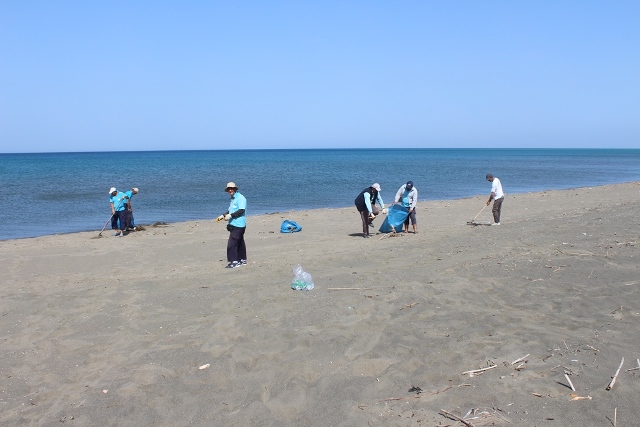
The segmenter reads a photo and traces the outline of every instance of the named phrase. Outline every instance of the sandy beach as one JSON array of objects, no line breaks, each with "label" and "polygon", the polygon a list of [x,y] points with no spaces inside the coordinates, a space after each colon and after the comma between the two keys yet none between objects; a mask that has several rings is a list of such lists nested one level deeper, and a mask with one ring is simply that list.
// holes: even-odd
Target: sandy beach
[{"label": "sandy beach", "polygon": [[[249,216],[246,236],[249,266],[225,270],[227,232],[223,223],[196,221],[152,227],[118,238],[98,231],[0,242],[1,283],[0,424],[4,426],[385,426],[630,426],[640,424],[640,387],[640,351],[640,183],[512,195],[505,197],[501,226],[469,225],[488,197],[418,203],[418,233],[362,239],[359,215],[354,207]],[[291,290],[292,268],[299,264],[312,275],[316,288],[307,292]],[[296,234],[280,234],[283,219],[296,220],[304,229]],[[487,223],[491,216],[489,207],[475,221]],[[606,389],[624,359],[612,388]]]}]

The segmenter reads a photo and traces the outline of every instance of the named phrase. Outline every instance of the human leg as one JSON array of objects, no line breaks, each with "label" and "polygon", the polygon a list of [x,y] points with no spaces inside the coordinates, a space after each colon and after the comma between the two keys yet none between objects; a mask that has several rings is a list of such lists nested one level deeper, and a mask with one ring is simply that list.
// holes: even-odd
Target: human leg
[{"label": "human leg", "polygon": [[227,259],[230,263],[235,261],[239,261],[238,252],[240,244],[240,240],[242,239],[243,235],[239,228],[233,228],[230,232],[227,247]]},{"label": "human leg", "polygon": [[[413,209],[409,215],[407,221],[409,221],[409,218],[413,228],[414,234],[417,233],[417,223],[415,209]],[[407,232],[408,230],[408,224],[407,226]]]},{"label": "human leg", "polygon": [[132,212],[127,209],[125,209],[125,221],[126,229],[131,228],[130,222],[131,224],[131,218]]},{"label": "human leg", "polygon": [[492,208],[492,212],[495,224],[499,224],[500,222],[501,212],[501,208],[504,198],[504,197],[494,200],[493,206]]},{"label": "human leg", "polygon": [[235,230],[241,230],[240,235],[238,247],[238,261],[246,263],[247,256],[246,249],[246,245],[244,237],[245,232],[246,228],[238,228]]},{"label": "human leg", "polygon": [[360,212],[363,230],[363,234],[365,237],[369,235],[369,222],[368,213],[367,209],[365,209],[361,211]]},{"label": "human leg", "polygon": [[123,210],[119,211],[116,211],[115,215],[114,216],[119,224],[118,223],[119,232],[116,232],[116,235],[120,234],[118,235],[124,236],[124,231],[126,228],[126,226],[125,211]]}]

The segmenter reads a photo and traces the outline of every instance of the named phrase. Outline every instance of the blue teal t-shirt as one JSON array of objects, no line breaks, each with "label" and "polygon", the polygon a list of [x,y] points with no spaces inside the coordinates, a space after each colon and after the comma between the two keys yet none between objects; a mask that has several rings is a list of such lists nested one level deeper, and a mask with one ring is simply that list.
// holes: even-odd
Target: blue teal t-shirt
[{"label": "blue teal t-shirt", "polygon": [[113,204],[115,211],[121,211],[125,209],[125,206],[127,202],[126,195],[126,194],[118,191],[116,195],[117,196],[110,196],[110,203],[114,203]]},{"label": "blue teal t-shirt", "polygon": [[410,191],[405,190],[403,193],[402,198],[402,206],[405,207],[409,208],[411,206],[411,202],[409,197]]},{"label": "blue teal t-shirt", "polygon": [[246,213],[247,203],[246,199],[243,195],[238,192],[236,192],[230,202],[229,213],[232,214],[239,210],[244,209],[245,211],[242,215],[236,218],[232,218],[228,223],[233,226],[242,228],[246,227]]}]

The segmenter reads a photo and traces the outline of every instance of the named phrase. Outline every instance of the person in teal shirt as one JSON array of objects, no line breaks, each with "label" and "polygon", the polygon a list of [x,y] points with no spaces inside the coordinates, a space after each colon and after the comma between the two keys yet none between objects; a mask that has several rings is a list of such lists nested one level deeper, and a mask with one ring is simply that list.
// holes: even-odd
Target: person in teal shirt
[{"label": "person in teal shirt", "polygon": [[135,224],[133,214],[133,208],[132,210],[131,200],[134,195],[138,194],[138,188],[135,187],[130,190],[125,192],[127,199],[126,207],[125,212],[125,217],[126,229],[136,231]]},{"label": "person in teal shirt", "polygon": [[127,202],[127,197],[125,193],[119,191],[114,187],[112,187],[109,192],[110,196],[110,205],[112,214],[111,219],[111,224],[112,230],[116,230],[114,235],[117,237],[123,237],[126,228],[125,211],[125,206]]},{"label": "person in teal shirt", "polygon": [[227,228],[230,233],[227,246],[227,259],[229,263],[225,268],[234,268],[246,265],[247,261],[246,246],[244,238],[246,227],[246,213],[247,203],[246,199],[238,190],[238,188],[234,182],[229,182],[224,190],[231,196],[229,208],[226,212],[218,217],[216,221],[228,220]]}]

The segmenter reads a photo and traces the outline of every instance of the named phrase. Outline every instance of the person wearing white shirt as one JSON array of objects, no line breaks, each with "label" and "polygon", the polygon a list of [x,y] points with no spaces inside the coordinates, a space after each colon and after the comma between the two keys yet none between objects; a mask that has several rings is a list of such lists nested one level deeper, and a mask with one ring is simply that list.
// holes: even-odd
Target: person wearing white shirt
[{"label": "person wearing white shirt", "polygon": [[397,192],[394,200],[394,204],[399,203],[408,210],[409,214],[404,223],[404,232],[408,233],[410,220],[413,227],[414,234],[418,233],[417,228],[416,212],[415,211],[418,199],[418,192],[414,185],[413,181],[409,180],[406,184],[402,185]]},{"label": "person wearing white shirt", "polygon": [[492,183],[491,192],[488,200],[486,204],[488,206],[493,199],[493,205],[492,212],[494,220],[494,225],[500,225],[501,209],[502,204],[504,199],[504,194],[500,180],[496,177],[495,177],[489,172],[486,176],[486,180]]}]

